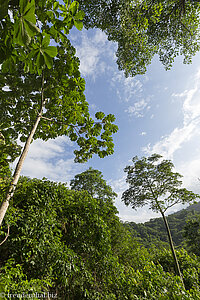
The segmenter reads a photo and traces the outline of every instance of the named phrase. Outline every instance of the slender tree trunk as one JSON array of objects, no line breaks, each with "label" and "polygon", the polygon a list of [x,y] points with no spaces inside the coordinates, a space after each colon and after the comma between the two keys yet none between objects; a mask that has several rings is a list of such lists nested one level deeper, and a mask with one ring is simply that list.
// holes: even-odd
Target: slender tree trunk
[{"label": "slender tree trunk", "polygon": [[2,223],[7,210],[9,206],[10,199],[11,199],[13,195],[19,179],[20,175],[24,162],[29,150],[34,135],[37,129],[39,123],[42,116],[44,106],[45,102],[44,95],[44,75],[42,72],[42,80],[41,97],[41,101],[40,110],[30,133],[27,139],[22,152],[20,156],[13,175],[13,178],[8,191],[5,199],[2,203],[0,209],[0,227]]},{"label": "slender tree trunk", "polygon": [[175,250],[171,234],[167,219],[163,212],[161,211],[162,216],[166,227],[167,232],[170,245],[170,246],[172,253],[175,265],[177,275],[181,277],[180,278],[182,282],[184,288],[185,288],[182,276],[179,265],[175,251]]}]

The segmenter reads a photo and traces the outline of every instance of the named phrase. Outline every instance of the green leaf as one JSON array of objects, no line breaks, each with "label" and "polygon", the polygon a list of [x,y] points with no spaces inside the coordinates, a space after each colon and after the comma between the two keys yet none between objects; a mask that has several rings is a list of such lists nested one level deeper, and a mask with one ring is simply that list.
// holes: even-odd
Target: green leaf
[{"label": "green leaf", "polygon": [[51,57],[45,52],[43,53],[44,59],[44,60],[48,68],[51,69],[53,65],[53,61]]},{"label": "green leaf", "polygon": [[69,8],[69,9],[73,16],[76,14],[79,4],[77,1],[73,1],[75,2],[72,2]]},{"label": "green leaf", "polygon": [[47,54],[51,57],[55,57],[57,55],[58,51],[57,52],[57,47],[53,46],[49,46],[49,47],[45,49],[45,53]]},{"label": "green leaf", "polygon": [[27,32],[30,37],[34,35],[35,34],[39,33],[40,31],[40,29],[33,23],[28,20],[24,20],[24,25]]},{"label": "green leaf", "polygon": [[47,48],[50,42],[50,35],[46,34],[45,33],[45,37],[43,37],[42,42],[42,46],[41,44],[42,48]]},{"label": "green leaf", "polygon": [[74,24],[77,29],[81,31],[83,27],[83,23],[81,21],[77,20],[78,21],[74,20]]},{"label": "green leaf", "polygon": [[41,69],[41,68],[44,64],[44,60],[43,55],[39,52],[37,56],[36,62],[37,68],[37,69]]},{"label": "green leaf", "polygon": [[75,16],[76,19],[79,20],[83,20],[83,19],[85,15],[84,11],[82,11],[80,10]]},{"label": "green leaf", "polygon": [[21,45],[26,45],[30,44],[31,38],[32,36],[40,31],[38,27],[35,25],[36,21],[35,12],[35,1],[33,0],[30,2],[27,0],[20,0],[20,16],[16,21],[14,25],[14,42],[15,42]]},{"label": "green leaf", "polygon": [[53,9],[56,10],[57,10],[59,6],[59,2],[56,1],[53,5]]},{"label": "green leaf", "polygon": [[102,112],[97,112],[95,115],[95,116],[98,120],[102,120],[105,116],[106,115]]}]

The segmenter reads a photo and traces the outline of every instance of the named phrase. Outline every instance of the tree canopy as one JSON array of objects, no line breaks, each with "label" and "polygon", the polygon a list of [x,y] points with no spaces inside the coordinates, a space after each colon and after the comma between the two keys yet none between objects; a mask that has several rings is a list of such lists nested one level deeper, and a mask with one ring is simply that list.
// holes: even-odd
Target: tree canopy
[{"label": "tree canopy", "polygon": [[[82,150],[75,152],[77,161],[84,161],[91,157],[93,153],[97,153],[102,157],[113,152],[112,132],[116,132],[117,127],[111,123],[115,120],[113,115],[106,116],[101,112],[96,114],[96,122],[89,116],[88,105],[84,95],[85,81],[81,78],[79,70],[79,60],[75,55],[75,49],[71,44],[67,35],[74,24],[80,30],[84,13],[78,9],[78,1],[66,1],[66,3],[62,4],[55,0],[37,1],[20,0],[19,3],[14,1],[5,1],[1,16],[1,25],[0,29],[2,34],[1,47],[2,55],[0,56],[2,65],[0,74],[1,80],[1,87],[0,91],[1,95],[0,110],[2,112],[1,127],[1,131],[6,139],[7,133],[16,140],[19,136],[22,141],[25,141],[37,116],[40,112],[41,106],[41,90],[43,89],[43,97],[45,100],[43,104],[43,117],[34,138],[41,138],[45,140],[59,136],[64,134],[69,136],[71,140],[76,141]],[[103,138],[98,141],[96,137],[100,135]],[[9,14],[8,8],[12,13]]]},{"label": "tree canopy", "polygon": [[113,201],[117,195],[112,189],[106,182],[103,178],[103,174],[98,170],[96,170],[90,167],[89,169],[85,171],[80,174],[75,175],[75,178],[71,180],[70,185],[73,190],[79,190],[79,191],[83,190],[88,191],[88,192],[93,198],[97,198],[105,201],[106,202],[108,200]]},{"label": "tree canopy", "polygon": [[124,70],[126,76],[134,76],[138,74],[144,74],[148,65],[150,64],[155,54],[158,54],[160,60],[166,69],[170,68],[176,56],[182,55],[184,59],[184,63],[190,63],[192,58],[200,49],[199,34],[199,19],[200,5],[199,1],[180,1],[176,0],[164,1],[157,0],[155,1],[147,0],[141,1],[133,0],[113,0],[109,1],[99,0],[94,1],[88,0],[79,0],[80,6],[86,15],[83,21],[86,28],[99,28],[107,34],[109,40],[117,42],[118,48],[116,53],[118,66],[120,70]]},{"label": "tree canopy", "polygon": [[134,209],[141,207],[148,204],[150,209],[156,212],[165,213],[168,209],[176,204],[180,203],[184,204],[189,203],[200,196],[184,188],[181,187],[182,183],[181,178],[183,177],[178,173],[173,171],[174,165],[170,160],[164,160],[160,161],[162,155],[154,154],[147,158],[143,156],[140,160],[136,155],[132,160],[134,165],[128,166],[123,170],[127,173],[127,178],[126,180],[130,187],[122,194],[122,199],[126,205],[130,205]]},{"label": "tree canopy", "polygon": [[200,216],[199,214],[189,219],[186,224],[184,230],[184,235],[186,239],[186,243],[188,247],[189,250],[199,256],[200,256]]}]

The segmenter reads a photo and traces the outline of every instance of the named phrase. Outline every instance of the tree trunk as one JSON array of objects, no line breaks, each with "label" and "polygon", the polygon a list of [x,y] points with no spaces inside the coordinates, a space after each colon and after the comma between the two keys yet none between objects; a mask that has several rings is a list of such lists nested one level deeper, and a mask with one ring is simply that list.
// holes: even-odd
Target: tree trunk
[{"label": "tree trunk", "polygon": [[11,183],[5,199],[2,203],[1,205],[0,212],[0,226],[1,226],[5,215],[7,210],[9,206],[10,199],[11,199],[13,195],[19,179],[20,175],[24,162],[29,150],[30,146],[39,123],[42,116],[44,106],[45,102],[44,97],[44,75],[42,72],[42,83],[41,96],[41,100],[40,111],[37,117],[30,133],[27,139],[22,152],[19,159],[14,172],[12,181]]},{"label": "tree trunk", "polygon": [[176,255],[173,242],[170,230],[167,219],[162,211],[161,212],[166,228],[167,232],[170,245],[170,246],[172,253],[175,265],[177,275],[181,277],[180,278],[182,282],[184,288],[185,288],[182,276],[179,265]]}]

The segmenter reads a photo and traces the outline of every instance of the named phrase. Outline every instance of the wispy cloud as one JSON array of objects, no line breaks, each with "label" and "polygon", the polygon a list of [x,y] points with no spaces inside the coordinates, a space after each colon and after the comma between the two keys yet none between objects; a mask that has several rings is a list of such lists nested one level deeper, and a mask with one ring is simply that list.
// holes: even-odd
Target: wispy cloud
[{"label": "wispy cloud", "polygon": [[198,126],[199,124],[200,126],[200,120],[198,120],[184,126],[180,128],[175,128],[170,134],[165,136],[161,138],[162,139],[153,145],[149,144],[145,147],[142,150],[147,154],[158,153],[168,159],[172,159],[173,160],[175,152],[183,147],[184,144],[188,142],[197,134]]},{"label": "wispy cloud", "polygon": [[116,89],[118,97],[121,101],[126,102],[135,101],[136,97],[137,95],[137,97],[141,95],[143,91],[143,84],[141,80],[134,78],[130,77],[126,78],[123,73],[124,72],[117,72],[115,71],[112,78],[111,85],[114,89]]},{"label": "wispy cloud", "polygon": [[144,117],[144,113],[148,110],[150,109],[150,105],[148,105],[148,102],[150,102],[143,99],[140,100],[136,102],[131,106],[127,107],[129,108],[124,111],[127,112],[130,116],[134,116],[138,118]]},{"label": "wispy cloud", "polygon": [[194,77],[194,83],[192,88],[188,90],[182,91],[184,92],[178,94],[174,93],[172,96],[182,101],[183,121],[182,128],[181,126],[176,128],[169,134],[161,138],[162,139],[153,145],[150,144],[146,147],[142,150],[147,153],[159,153],[164,156],[170,159],[173,159],[175,152],[183,147],[183,145],[189,142],[197,135],[199,135],[200,123],[200,100],[199,102],[200,94],[200,70]]},{"label": "wispy cloud", "polygon": [[87,30],[83,30],[80,35],[71,37],[75,46],[77,51],[77,55],[80,60],[80,70],[83,76],[91,76],[95,79],[98,76],[105,72],[109,68],[109,64],[106,63],[106,60],[114,60],[114,48],[115,48],[114,44],[108,41],[106,34],[99,30],[95,30],[93,34],[92,32],[89,37]]},{"label": "wispy cloud", "polygon": [[169,134],[162,137],[159,141],[154,144],[150,144],[142,149],[148,155],[152,153],[158,153],[164,156],[165,158],[170,159],[175,163],[176,170],[184,175],[183,183],[186,187],[196,191],[196,192],[200,192],[200,184],[197,179],[200,177],[200,110],[200,70],[194,76],[189,88],[180,93],[173,93],[172,96],[175,101],[180,101],[182,104],[182,114],[183,112],[182,126],[177,127],[172,130]]},{"label": "wispy cloud", "polygon": [[144,98],[145,91],[144,90],[145,83],[149,80],[147,76],[140,77],[132,77],[126,78],[123,73],[124,72],[119,72],[115,71],[112,78],[111,85],[111,86],[115,91],[119,100],[124,103],[126,107],[124,110],[124,112],[128,113],[129,117],[142,117],[145,115],[146,111],[150,109],[150,105],[149,104],[151,99],[151,95],[148,95],[148,97]]}]

